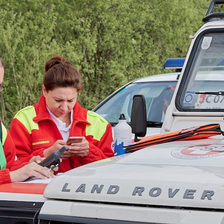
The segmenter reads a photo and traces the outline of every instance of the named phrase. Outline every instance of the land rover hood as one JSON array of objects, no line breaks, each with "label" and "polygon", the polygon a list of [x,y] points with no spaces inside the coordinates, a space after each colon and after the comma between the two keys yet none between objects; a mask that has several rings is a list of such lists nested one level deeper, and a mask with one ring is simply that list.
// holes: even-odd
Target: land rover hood
[{"label": "land rover hood", "polygon": [[53,179],[45,189],[44,196],[50,199],[60,199],[64,200],[121,203],[156,205],[173,206],[220,208],[224,208],[224,140],[221,138],[211,138],[203,140],[187,141],[179,141],[157,145],[142,149],[135,152],[95,162],[69,171]]}]

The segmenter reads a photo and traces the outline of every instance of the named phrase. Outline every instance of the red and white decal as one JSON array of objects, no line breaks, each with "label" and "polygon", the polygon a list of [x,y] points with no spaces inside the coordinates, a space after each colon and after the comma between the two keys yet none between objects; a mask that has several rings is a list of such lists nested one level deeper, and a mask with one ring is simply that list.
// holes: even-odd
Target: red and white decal
[{"label": "red and white decal", "polygon": [[195,145],[183,147],[176,149],[171,152],[172,156],[173,156],[180,159],[190,159],[188,160],[197,159],[209,158],[211,157],[220,156],[224,155],[224,145],[220,144],[201,144],[199,145]]},{"label": "red and white decal", "polygon": [[20,182],[22,183],[12,183],[4,184],[0,185],[0,194],[1,192],[8,193],[15,193],[32,194],[43,194],[45,189],[47,185],[48,184],[27,183],[23,182],[25,183]]}]

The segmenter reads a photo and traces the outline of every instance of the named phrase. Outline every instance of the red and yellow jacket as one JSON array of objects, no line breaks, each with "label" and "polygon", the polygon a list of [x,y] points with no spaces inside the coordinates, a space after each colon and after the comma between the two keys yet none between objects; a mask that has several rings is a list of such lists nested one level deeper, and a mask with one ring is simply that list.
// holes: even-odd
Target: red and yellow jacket
[{"label": "red and yellow jacket", "polygon": [[16,162],[15,159],[15,155],[16,151],[14,143],[11,137],[9,132],[1,122],[2,134],[2,143],[3,149],[4,150],[0,149],[0,168],[1,166],[0,173],[0,185],[6,183],[10,183],[11,181],[10,177],[9,172],[10,171],[17,169],[21,167],[21,163],[17,160]]},{"label": "red and yellow jacket", "polygon": [[[56,140],[63,139],[61,134],[53,120],[51,118],[46,107],[45,99],[42,95],[39,102],[33,106],[26,107],[18,112],[12,120],[10,128],[10,133],[17,149],[16,153],[21,162],[27,162],[34,156],[40,155],[39,156],[43,157],[43,151],[54,144]],[[110,157],[114,155],[112,148],[113,141],[111,125],[103,118],[94,112],[83,109],[77,101],[73,109],[73,122],[70,131],[69,136],[85,136],[90,145],[89,153],[86,157],[74,156],[64,160],[60,163],[58,172],[64,172],[76,167],[102,159]]]}]

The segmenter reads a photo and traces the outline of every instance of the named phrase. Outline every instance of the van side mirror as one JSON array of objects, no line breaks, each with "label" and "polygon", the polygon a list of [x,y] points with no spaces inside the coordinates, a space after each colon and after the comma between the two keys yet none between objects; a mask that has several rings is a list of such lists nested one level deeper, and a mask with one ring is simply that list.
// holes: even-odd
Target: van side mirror
[{"label": "van side mirror", "polygon": [[146,112],[146,108],[145,97],[142,95],[134,95],[133,98],[133,102],[131,116],[131,121],[132,133],[136,134],[135,135],[135,139],[134,140],[135,142],[139,141],[138,137],[143,137],[146,135],[147,125]]}]

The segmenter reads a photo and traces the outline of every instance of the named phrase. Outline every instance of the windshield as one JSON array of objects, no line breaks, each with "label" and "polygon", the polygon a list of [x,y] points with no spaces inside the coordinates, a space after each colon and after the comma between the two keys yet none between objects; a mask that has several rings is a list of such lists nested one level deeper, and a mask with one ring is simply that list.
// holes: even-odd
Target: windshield
[{"label": "windshield", "polygon": [[132,83],[127,86],[118,92],[114,95],[99,108],[94,111],[99,114],[103,117],[114,126],[118,123],[119,116],[123,113],[129,123],[131,119],[131,112],[132,106],[133,96],[137,94],[142,94],[145,96],[147,115],[148,127],[161,127],[164,115],[166,111],[166,108],[169,104],[176,86],[176,81],[162,81],[158,82],[152,82]]},{"label": "windshield", "polygon": [[177,106],[179,110],[190,111],[207,111],[224,109],[224,32],[211,33],[207,31],[207,32],[198,37],[198,44],[195,44],[196,48],[192,50],[192,53],[188,63],[190,66],[185,71],[183,78],[186,81],[183,81],[184,85],[180,88],[180,92],[178,101]]}]

